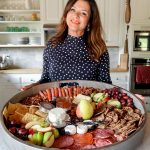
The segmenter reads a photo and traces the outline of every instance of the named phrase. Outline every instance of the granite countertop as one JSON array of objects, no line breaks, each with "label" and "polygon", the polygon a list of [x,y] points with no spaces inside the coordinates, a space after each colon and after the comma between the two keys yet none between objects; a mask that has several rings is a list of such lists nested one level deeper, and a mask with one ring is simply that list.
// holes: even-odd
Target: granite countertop
[{"label": "granite countertop", "polygon": [[[41,74],[42,73],[42,69],[38,68],[28,68],[24,69],[12,69],[0,70],[0,74]],[[114,68],[113,70],[112,68],[110,72],[128,72],[128,70],[118,68]]]},{"label": "granite countertop", "polygon": [[[28,147],[28,146],[17,141],[12,138],[7,134],[6,133],[2,127],[0,123],[0,132],[1,134],[0,139],[1,143],[0,146],[0,150],[38,150],[35,148]],[[148,113],[147,117],[146,128],[144,138],[142,142],[141,140],[141,145],[135,150],[149,150],[150,148],[150,113]]]}]

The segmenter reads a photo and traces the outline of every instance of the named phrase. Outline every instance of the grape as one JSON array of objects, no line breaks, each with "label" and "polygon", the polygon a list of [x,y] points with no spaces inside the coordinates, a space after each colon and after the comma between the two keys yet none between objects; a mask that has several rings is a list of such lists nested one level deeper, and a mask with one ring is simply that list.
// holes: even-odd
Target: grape
[{"label": "grape", "polygon": [[127,93],[122,93],[122,96],[127,96]]},{"label": "grape", "polygon": [[122,98],[126,100],[128,99],[128,96],[123,96]]},{"label": "grape", "polygon": [[9,131],[14,135],[15,135],[17,131],[16,127],[12,127],[8,129],[10,130]]},{"label": "grape", "polygon": [[17,131],[19,135],[24,135],[28,134],[28,130],[23,128],[18,128]]}]

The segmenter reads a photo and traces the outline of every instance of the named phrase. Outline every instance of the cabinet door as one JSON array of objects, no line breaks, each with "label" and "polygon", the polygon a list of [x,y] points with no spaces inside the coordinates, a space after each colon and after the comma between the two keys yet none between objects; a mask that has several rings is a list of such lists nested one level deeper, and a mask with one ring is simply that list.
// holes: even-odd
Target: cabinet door
[{"label": "cabinet door", "polygon": [[3,75],[4,74],[0,75],[0,109],[2,109],[2,108],[6,102],[16,94],[20,92],[21,87],[20,80],[21,82],[20,77],[20,75],[10,74],[5,74]]},{"label": "cabinet door", "polygon": [[123,21],[124,17],[124,5],[123,1],[117,0],[114,1],[110,0],[96,0],[96,2],[98,6],[102,23],[102,24],[104,31],[104,38],[107,46],[120,46],[122,41],[122,39],[124,32],[123,33],[124,27],[125,25]]},{"label": "cabinet door", "polygon": [[102,24],[103,30],[105,27],[105,0],[96,0],[96,2],[98,6],[100,17]]},{"label": "cabinet door", "polygon": [[44,11],[43,13],[44,19],[44,23],[53,23],[51,24],[59,23],[60,21],[61,16],[63,8],[63,4],[62,0],[44,0],[44,4],[43,8],[44,6],[43,11]]},{"label": "cabinet door", "polygon": [[106,45],[109,46],[119,46],[120,42],[119,37],[121,29],[121,18],[125,17],[122,15],[123,10],[119,8],[121,8],[121,1],[119,0],[111,1],[113,0],[105,0],[105,16],[104,25],[105,37]]},{"label": "cabinet door", "polygon": [[124,73],[120,72],[118,73],[114,72],[110,74],[112,82],[112,84],[118,86],[127,90],[129,89],[129,80],[128,73]]},{"label": "cabinet door", "polygon": [[131,11],[132,9],[131,14],[131,22],[134,23],[145,23],[143,24],[147,23],[150,23],[150,11],[149,7],[150,5],[150,1],[148,0],[131,0]]}]

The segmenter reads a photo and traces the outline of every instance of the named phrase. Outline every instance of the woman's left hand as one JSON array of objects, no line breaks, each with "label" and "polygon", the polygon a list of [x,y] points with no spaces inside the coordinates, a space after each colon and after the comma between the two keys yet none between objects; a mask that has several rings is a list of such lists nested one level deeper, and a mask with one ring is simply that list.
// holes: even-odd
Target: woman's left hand
[{"label": "woman's left hand", "polygon": [[145,99],[144,96],[143,96],[139,94],[135,94],[135,96],[136,96],[141,100],[143,104],[145,103]]}]

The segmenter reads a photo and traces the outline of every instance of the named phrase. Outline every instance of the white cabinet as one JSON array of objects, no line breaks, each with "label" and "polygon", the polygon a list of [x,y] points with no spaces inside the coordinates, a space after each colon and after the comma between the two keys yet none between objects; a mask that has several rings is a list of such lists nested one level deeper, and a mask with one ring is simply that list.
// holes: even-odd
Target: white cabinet
[{"label": "white cabinet", "polygon": [[20,75],[16,75],[12,74],[13,75],[7,74],[8,75],[4,74],[0,74],[0,108],[1,110],[3,106],[9,99],[20,91],[21,85],[20,83],[21,79]]},{"label": "white cabinet", "polygon": [[42,38],[43,34],[42,32],[41,13],[41,9],[40,5],[42,1],[40,0],[25,0],[27,1],[21,0],[17,1],[13,0],[4,0],[6,1],[0,0],[1,5],[0,6],[0,17],[1,15],[0,24],[0,47],[34,47],[44,45],[44,43],[42,43]]},{"label": "white cabinet", "polygon": [[[124,25],[125,27],[124,18],[124,14],[125,4],[123,0],[114,0],[116,1],[108,0],[96,0],[100,14],[101,19],[104,30],[105,36],[104,36],[106,43],[107,46],[120,46],[122,41],[122,38],[124,34]],[[43,21],[44,23],[55,24],[59,23],[62,16],[63,11],[66,4],[68,0],[54,0],[56,1],[50,0],[44,0],[43,3],[44,3],[42,7],[43,7]]]},{"label": "white cabinet", "polygon": [[121,46],[122,42],[122,38],[124,33],[124,25],[125,27],[124,20],[124,2],[119,0],[111,1],[113,0],[96,0],[99,10],[102,23],[104,31],[104,38],[107,46]]},{"label": "white cabinet", "polygon": [[150,22],[150,7],[149,9],[150,5],[150,0],[131,0],[131,23],[135,24],[137,23],[139,24],[140,22],[140,24],[142,23],[147,24],[145,23],[149,24]]},{"label": "white cabinet", "polygon": [[26,85],[28,85],[35,82],[40,80],[41,75],[39,74],[0,74],[0,110],[1,110],[4,104],[11,98],[16,94],[20,92],[22,87]]},{"label": "white cabinet", "polygon": [[112,84],[118,86],[127,90],[129,89],[129,77],[128,73],[122,72],[111,72],[110,74],[112,82]]},{"label": "white cabinet", "polygon": [[150,111],[150,96],[146,96],[144,97],[146,109],[148,111]]},{"label": "white cabinet", "polygon": [[63,6],[63,1],[61,0],[43,0],[43,21],[44,23],[55,24],[60,22],[61,14],[62,16]]}]

